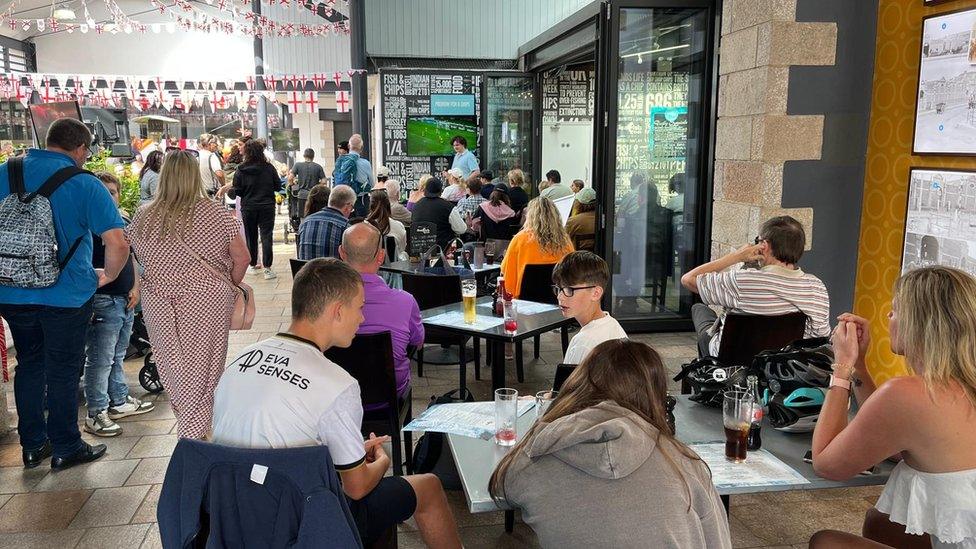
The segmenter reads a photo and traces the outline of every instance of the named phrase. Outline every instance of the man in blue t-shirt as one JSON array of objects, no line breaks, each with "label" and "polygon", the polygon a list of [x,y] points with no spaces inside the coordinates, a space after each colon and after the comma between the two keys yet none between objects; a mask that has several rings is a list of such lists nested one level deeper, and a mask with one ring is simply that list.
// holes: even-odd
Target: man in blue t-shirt
[{"label": "man in blue t-shirt", "polygon": [[476,175],[481,171],[476,157],[471,151],[467,149],[468,144],[465,137],[458,135],[452,138],[452,146],[456,154],[453,160],[451,168],[456,168],[462,171],[462,178],[466,181],[471,175]]},{"label": "man in blue t-shirt", "polygon": [[[80,243],[53,286],[39,289],[28,289],[0,285],[0,313],[9,323],[17,355],[14,389],[18,418],[18,430],[25,468],[37,467],[46,457],[52,456],[51,467],[57,470],[92,461],[105,454],[105,445],[89,445],[81,439],[78,427],[78,386],[85,357],[86,334],[92,313],[92,297],[96,289],[115,280],[125,264],[129,251],[122,229],[124,224],[109,193],[98,179],[89,174],[79,174],[64,182],[50,197],[58,248],[66,251],[80,237]],[[54,121],[47,133],[46,150],[30,149],[23,163],[26,192],[37,191],[48,178],[65,166],[82,166],[89,156],[92,139],[90,131],[81,121],[66,118]],[[97,272],[92,265],[93,233],[99,235],[105,246],[105,267]],[[0,201],[10,194],[8,168],[0,164]],[[45,393],[47,416],[45,420]]]}]

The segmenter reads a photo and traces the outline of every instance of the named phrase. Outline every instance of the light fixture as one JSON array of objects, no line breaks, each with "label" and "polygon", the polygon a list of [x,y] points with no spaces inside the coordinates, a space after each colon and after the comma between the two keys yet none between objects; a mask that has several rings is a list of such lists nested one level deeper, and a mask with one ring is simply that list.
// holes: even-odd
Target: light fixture
[{"label": "light fixture", "polygon": [[667,47],[654,49],[646,51],[639,52],[622,55],[620,56],[621,58],[638,57],[645,55],[667,51],[681,49],[690,47],[690,44],[682,44],[680,45]]},{"label": "light fixture", "polygon": [[71,8],[67,7],[59,7],[53,11],[52,17],[56,20],[61,21],[74,20],[76,16],[75,12]]},{"label": "light fixture", "polygon": [[643,63],[643,59],[642,55],[638,54],[637,57],[637,62],[638,64],[642,64]]}]

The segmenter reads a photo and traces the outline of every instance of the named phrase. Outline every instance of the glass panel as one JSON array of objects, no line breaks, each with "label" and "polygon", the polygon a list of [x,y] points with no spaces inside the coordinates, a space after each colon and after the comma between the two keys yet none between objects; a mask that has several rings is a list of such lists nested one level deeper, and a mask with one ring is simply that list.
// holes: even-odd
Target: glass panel
[{"label": "glass panel", "polygon": [[485,125],[487,148],[487,156],[481,168],[491,171],[496,178],[503,177],[510,169],[522,169],[528,179],[533,170],[532,151],[533,119],[533,82],[530,76],[487,77],[485,81],[487,102],[487,114]]},{"label": "glass panel", "polygon": [[[583,181],[584,186],[592,186],[594,101],[595,97],[595,67],[593,62],[564,66],[544,74],[542,84],[541,160],[543,179],[546,172],[555,169],[560,173],[561,181],[568,185],[575,180]],[[539,182],[533,182],[531,195],[535,196]]]},{"label": "glass panel", "polygon": [[695,254],[696,213],[701,176],[699,167],[704,141],[699,128],[699,114],[703,100],[707,15],[704,9],[674,8],[620,9],[620,42],[618,64],[618,83],[613,250],[613,311],[616,318],[645,319],[679,318],[689,316],[691,296],[679,283],[681,273],[690,268]]}]

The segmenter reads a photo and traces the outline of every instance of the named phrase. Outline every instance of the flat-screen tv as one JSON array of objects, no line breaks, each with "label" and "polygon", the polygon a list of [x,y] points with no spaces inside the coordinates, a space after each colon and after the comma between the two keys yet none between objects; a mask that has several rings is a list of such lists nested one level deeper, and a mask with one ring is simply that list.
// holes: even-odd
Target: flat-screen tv
[{"label": "flat-screen tv", "polygon": [[422,117],[407,117],[407,155],[423,157],[442,156],[451,156],[455,155],[451,142],[452,138],[457,135],[464,137],[468,144],[468,149],[473,150],[477,149],[478,139],[478,130],[475,116],[426,116]]},{"label": "flat-screen tv", "polygon": [[297,151],[301,148],[300,143],[299,128],[291,128],[289,129],[273,129],[269,130],[269,135],[272,150],[280,152]]},{"label": "flat-screen tv", "polygon": [[82,119],[79,105],[76,101],[70,101],[66,102],[57,102],[29,105],[29,109],[35,141],[40,149],[46,147],[46,135],[50,126],[57,120],[63,118],[71,118],[81,121]]}]

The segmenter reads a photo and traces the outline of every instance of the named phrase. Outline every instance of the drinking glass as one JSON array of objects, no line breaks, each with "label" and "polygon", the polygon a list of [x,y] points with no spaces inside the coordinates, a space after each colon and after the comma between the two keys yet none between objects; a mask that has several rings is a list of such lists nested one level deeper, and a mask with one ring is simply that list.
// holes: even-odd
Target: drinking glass
[{"label": "drinking glass", "polygon": [[536,393],[535,395],[537,415],[537,420],[543,417],[558,394],[558,392],[553,390],[544,390]]},{"label": "drinking glass", "polygon": [[510,334],[514,334],[518,328],[518,314],[517,307],[514,301],[505,301],[503,306],[504,328],[505,331]]},{"label": "drinking glass", "polygon": [[725,393],[723,403],[723,421],[726,438],[725,456],[727,460],[734,462],[741,462],[746,459],[749,431],[753,415],[753,409],[755,405],[754,399],[751,394],[745,391],[732,390]]},{"label": "drinking glass", "polygon": [[504,446],[511,446],[515,444],[517,436],[516,433],[518,390],[510,388],[500,388],[494,391],[495,399],[495,443]]},{"label": "drinking glass", "polygon": [[474,324],[476,320],[476,308],[477,286],[476,280],[472,278],[466,278],[461,280],[461,290],[463,302],[463,306],[464,322],[468,324]]},{"label": "drinking glass", "polygon": [[484,256],[486,264],[491,265],[494,263],[495,256],[497,251],[497,243],[493,241],[486,241],[484,249]]}]

